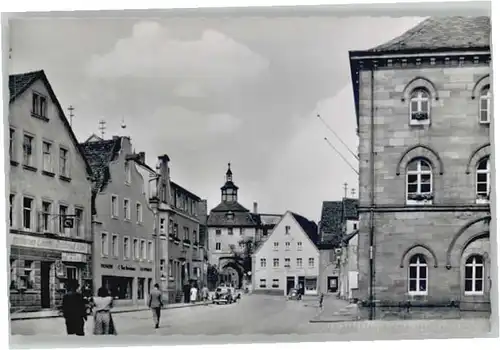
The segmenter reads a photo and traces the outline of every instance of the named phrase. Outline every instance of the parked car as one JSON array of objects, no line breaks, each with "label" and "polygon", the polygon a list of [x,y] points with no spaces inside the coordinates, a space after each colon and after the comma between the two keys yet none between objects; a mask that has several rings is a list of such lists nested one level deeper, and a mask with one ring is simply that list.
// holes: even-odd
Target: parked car
[{"label": "parked car", "polygon": [[226,304],[230,304],[234,302],[233,292],[234,288],[228,287],[218,287],[215,292],[214,298],[213,298],[212,302],[215,304],[219,304],[223,303]]},{"label": "parked car", "polygon": [[301,299],[301,295],[298,289],[293,288],[291,289],[290,290],[288,296],[288,300],[299,300]]}]

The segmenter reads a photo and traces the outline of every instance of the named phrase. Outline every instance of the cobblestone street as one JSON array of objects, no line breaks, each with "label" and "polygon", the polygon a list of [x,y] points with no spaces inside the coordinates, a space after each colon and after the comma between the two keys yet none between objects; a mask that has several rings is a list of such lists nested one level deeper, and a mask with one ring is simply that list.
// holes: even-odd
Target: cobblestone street
[{"label": "cobblestone street", "polygon": [[[470,337],[485,336],[489,329],[489,321],[485,319],[454,320],[392,321],[361,321],[357,322],[315,323],[310,322],[318,313],[316,300],[287,301],[282,297],[257,295],[243,297],[239,303],[228,305],[213,305],[164,310],[160,328],[154,329],[150,311],[121,313],[114,316],[119,335],[197,335],[294,334],[304,335],[318,333],[335,335],[336,340],[392,339],[411,338],[426,338],[431,337],[442,338],[455,336]],[[59,318],[12,321],[12,335],[65,335],[64,319]],[[86,335],[92,335],[92,320],[86,323]]]}]

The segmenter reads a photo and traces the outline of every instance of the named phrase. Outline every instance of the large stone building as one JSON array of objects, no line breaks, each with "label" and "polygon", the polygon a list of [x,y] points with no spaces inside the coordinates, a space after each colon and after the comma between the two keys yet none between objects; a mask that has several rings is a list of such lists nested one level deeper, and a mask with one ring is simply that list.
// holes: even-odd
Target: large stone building
[{"label": "large stone building", "polygon": [[91,169],[82,152],[53,90],[43,70],[24,74],[10,75],[9,80],[10,97],[9,112],[10,139],[9,144],[10,168],[9,222],[10,232],[8,239],[10,250],[10,273],[9,277],[11,309],[32,311],[58,307],[69,281],[76,281],[81,285],[91,280],[91,261],[92,245],[91,222]]},{"label": "large stone building", "polygon": [[[224,279],[238,287],[251,280],[251,269],[250,258],[260,244],[267,239],[268,235],[283,215],[265,214],[259,214],[257,204],[255,202],[252,213],[238,202],[238,188],[233,181],[233,174],[229,163],[226,175],[226,182],[221,188],[221,202],[209,212],[207,223],[209,263],[217,268]],[[234,259],[239,255],[242,259]],[[249,283],[247,287],[252,287]]]},{"label": "large stone building", "polygon": [[114,137],[110,140],[105,140],[94,135],[81,145],[92,168],[94,187],[94,254],[93,265],[94,293],[101,286],[107,287],[118,304],[144,304],[148,294],[152,287],[154,278],[154,212],[149,208],[148,199],[145,192],[143,175],[136,169],[136,163],[129,159],[133,152],[131,141],[129,137]]},{"label": "large stone building", "polygon": [[428,19],[402,35],[373,49],[350,52],[351,72],[358,126],[360,169],[359,289],[355,295],[366,303],[368,316],[379,318],[390,312],[410,312],[424,309],[458,314],[458,309],[489,311],[491,279],[490,250],[489,246],[491,147],[490,143],[491,91],[490,19],[486,17],[445,17]]}]

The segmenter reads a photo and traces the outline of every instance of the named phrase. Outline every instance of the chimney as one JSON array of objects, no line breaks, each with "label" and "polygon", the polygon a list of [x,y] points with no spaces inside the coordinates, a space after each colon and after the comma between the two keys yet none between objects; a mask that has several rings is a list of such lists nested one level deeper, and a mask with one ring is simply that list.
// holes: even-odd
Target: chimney
[{"label": "chimney", "polygon": [[164,154],[164,155],[158,157],[157,172],[160,176],[160,192],[158,195],[160,200],[169,204],[170,198],[170,184],[169,163],[170,159],[169,159],[168,155]]},{"label": "chimney", "polygon": [[145,164],[145,152],[139,152],[138,155],[138,161],[144,164]]},{"label": "chimney", "polygon": [[258,204],[259,203],[255,202],[253,204],[253,212],[254,214],[258,214]]}]

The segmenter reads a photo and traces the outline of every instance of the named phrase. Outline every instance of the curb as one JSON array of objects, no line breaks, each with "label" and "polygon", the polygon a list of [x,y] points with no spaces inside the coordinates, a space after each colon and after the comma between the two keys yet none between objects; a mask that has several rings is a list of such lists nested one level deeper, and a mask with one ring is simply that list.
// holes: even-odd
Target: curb
[{"label": "curb", "polygon": [[[10,314],[10,322],[16,321],[29,320],[39,319],[62,318],[62,316],[58,314],[52,314],[54,315],[38,316],[17,316],[13,318]],[[164,307],[162,310],[175,309],[186,308],[200,306],[208,306],[210,303],[199,303],[195,304],[182,304],[184,305],[169,304],[173,306]],[[146,307],[134,309],[114,310],[113,313],[114,314],[136,312],[146,311],[150,309]]]}]

